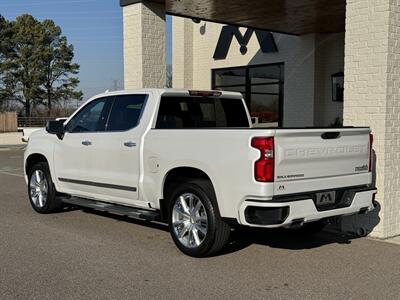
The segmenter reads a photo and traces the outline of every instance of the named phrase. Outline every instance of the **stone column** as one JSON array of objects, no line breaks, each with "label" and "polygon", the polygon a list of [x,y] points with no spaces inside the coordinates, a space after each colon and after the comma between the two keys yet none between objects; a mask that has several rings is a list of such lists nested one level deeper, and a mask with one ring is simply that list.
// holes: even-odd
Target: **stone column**
[{"label": "stone column", "polygon": [[188,89],[193,88],[193,34],[194,36],[193,27],[193,22],[191,19],[179,17],[172,17],[173,29],[173,39],[172,37],[173,49],[172,53],[173,87],[176,88],[186,88]]},{"label": "stone column", "polygon": [[344,119],[345,125],[363,126],[371,126],[374,136],[374,148],[376,155],[376,183],[378,190],[377,199],[379,205],[376,213],[368,216],[345,219],[342,225],[346,231],[361,225],[369,230],[373,229],[371,236],[386,238],[400,234],[400,0],[347,0],[346,17],[345,52],[345,83],[344,106]]},{"label": "stone column", "polygon": [[123,6],[124,54],[124,81],[125,89],[144,88],[163,88],[166,84],[166,65],[165,44],[166,40],[165,35],[165,5],[148,1],[121,0],[121,6]]}]

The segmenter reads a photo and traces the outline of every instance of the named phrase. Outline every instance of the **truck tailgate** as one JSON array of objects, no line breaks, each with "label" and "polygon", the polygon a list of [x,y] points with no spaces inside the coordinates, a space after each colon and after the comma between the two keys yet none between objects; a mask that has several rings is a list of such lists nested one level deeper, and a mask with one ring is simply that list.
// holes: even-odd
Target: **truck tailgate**
[{"label": "truck tailgate", "polygon": [[[276,130],[275,137],[275,182],[278,183],[300,181],[305,181],[321,179],[325,182],[331,178],[353,175],[360,178],[360,174],[368,175],[369,171],[370,133],[370,128],[334,128],[330,129],[286,129]],[[351,179],[347,185],[352,185]]]}]

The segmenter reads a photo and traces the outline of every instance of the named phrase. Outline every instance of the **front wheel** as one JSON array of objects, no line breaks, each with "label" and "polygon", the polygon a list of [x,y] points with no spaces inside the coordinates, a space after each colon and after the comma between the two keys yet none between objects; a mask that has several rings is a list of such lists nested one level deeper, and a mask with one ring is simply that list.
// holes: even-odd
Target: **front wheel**
[{"label": "front wheel", "polygon": [[54,212],[62,208],[62,204],[61,200],[56,197],[57,192],[56,192],[50,173],[49,168],[47,163],[43,162],[39,162],[33,166],[30,170],[28,174],[28,193],[30,202],[34,210],[39,213],[49,213]]},{"label": "front wheel", "polygon": [[205,180],[193,180],[182,184],[173,192],[169,200],[169,226],[172,237],[177,247],[184,253],[190,256],[197,257],[203,257],[212,255],[222,249],[228,240],[230,233],[230,227],[222,221],[218,209],[215,195],[211,183]]}]

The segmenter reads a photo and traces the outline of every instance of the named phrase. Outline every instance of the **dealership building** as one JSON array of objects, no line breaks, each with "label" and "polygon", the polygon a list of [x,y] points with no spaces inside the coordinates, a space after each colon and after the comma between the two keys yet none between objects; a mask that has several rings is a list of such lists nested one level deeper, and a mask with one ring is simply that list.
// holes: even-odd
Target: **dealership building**
[{"label": "dealership building", "polygon": [[370,232],[373,237],[384,238],[400,235],[400,0],[302,0],[294,1],[272,0],[233,0],[229,1],[209,0],[119,0],[123,10],[124,30],[124,77],[125,89],[148,87],[164,87],[166,80],[165,42],[166,38],[165,14],[173,15],[172,35],[173,47],[172,55],[173,87],[189,89],[218,89],[242,92],[256,126],[309,127],[323,127],[343,124],[350,126],[371,126],[374,135],[375,165],[374,180],[378,188],[377,200],[379,204],[374,213],[344,219],[339,226],[345,231]]}]

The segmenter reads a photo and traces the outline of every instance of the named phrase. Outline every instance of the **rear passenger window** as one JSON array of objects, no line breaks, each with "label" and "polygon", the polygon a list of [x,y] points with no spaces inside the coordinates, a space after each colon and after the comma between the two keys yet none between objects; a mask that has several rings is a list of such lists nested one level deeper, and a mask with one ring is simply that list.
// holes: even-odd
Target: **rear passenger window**
[{"label": "rear passenger window", "polygon": [[125,131],[137,126],[142,112],[147,95],[122,95],[120,96],[116,96],[111,111],[107,126],[107,131]]},{"label": "rear passenger window", "polygon": [[161,129],[174,129],[197,128],[249,128],[249,122],[242,99],[211,98],[203,97],[162,97],[159,110],[156,128]]}]

